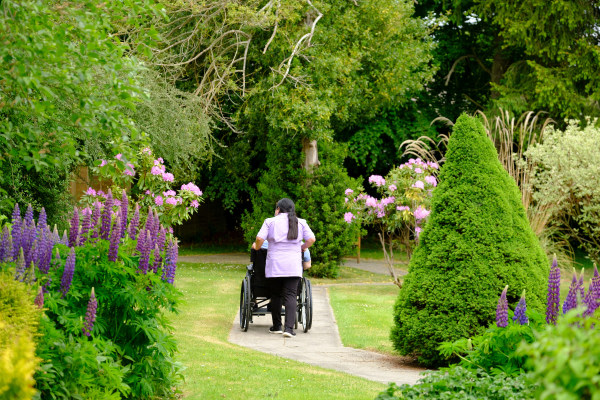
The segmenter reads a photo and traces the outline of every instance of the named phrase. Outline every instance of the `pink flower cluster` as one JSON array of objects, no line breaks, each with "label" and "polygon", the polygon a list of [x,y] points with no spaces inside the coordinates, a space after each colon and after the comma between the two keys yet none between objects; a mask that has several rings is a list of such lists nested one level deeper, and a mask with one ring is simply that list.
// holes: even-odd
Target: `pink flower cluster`
[{"label": "pink flower cluster", "polygon": [[347,223],[351,223],[353,219],[357,218],[350,212],[346,212],[344,215],[344,219]]},{"label": "pink flower cluster", "polygon": [[378,187],[385,185],[385,180],[382,176],[378,175],[373,175],[369,177],[369,183],[373,183]]},{"label": "pink flower cluster", "polygon": [[203,193],[202,192],[194,183],[190,182],[187,184],[185,184],[181,186],[181,190],[184,190],[189,191],[193,193],[198,196],[202,196]]},{"label": "pink flower cluster", "polygon": [[431,211],[426,209],[421,206],[418,206],[416,210],[415,210],[413,214],[415,218],[417,221],[422,220],[428,217]]},{"label": "pink flower cluster", "polygon": [[400,165],[400,169],[407,168],[414,169],[416,173],[421,173],[423,172],[423,168],[427,168],[428,167],[437,170],[439,169],[439,165],[437,163],[433,162],[425,162],[419,158],[415,159],[410,159],[407,163]]}]

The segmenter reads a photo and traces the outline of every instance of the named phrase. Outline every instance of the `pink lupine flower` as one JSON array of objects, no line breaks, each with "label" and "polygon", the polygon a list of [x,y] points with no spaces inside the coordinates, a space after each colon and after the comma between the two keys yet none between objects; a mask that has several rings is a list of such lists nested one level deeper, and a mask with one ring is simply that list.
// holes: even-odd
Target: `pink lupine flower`
[{"label": "pink lupine flower", "polygon": [[162,206],[163,204],[163,198],[160,196],[156,196],[154,199],[155,204],[159,206]]},{"label": "pink lupine flower", "polygon": [[162,176],[163,180],[167,182],[173,182],[174,179],[174,175],[171,173],[163,173]]}]

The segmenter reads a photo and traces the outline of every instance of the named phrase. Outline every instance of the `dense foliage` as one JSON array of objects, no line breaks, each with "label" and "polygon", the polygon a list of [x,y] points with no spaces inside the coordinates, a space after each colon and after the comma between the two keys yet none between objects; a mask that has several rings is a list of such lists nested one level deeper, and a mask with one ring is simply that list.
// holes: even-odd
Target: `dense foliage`
[{"label": "dense foliage", "polygon": [[552,225],[559,227],[574,242],[578,242],[596,263],[600,263],[600,177],[596,172],[600,167],[600,129],[594,127],[593,121],[588,121],[587,126],[581,126],[575,121],[571,121],[564,131],[552,128],[546,129],[544,142],[536,145],[526,152],[527,161],[537,167],[531,172],[531,184],[535,191],[534,197],[541,206],[549,208],[552,214]]},{"label": "dense foliage", "polygon": [[441,342],[452,341],[480,333],[493,321],[497,295],[505,285],[509,285],[508,298],[512,303],[526,288],[530,307],[541,311],[544,303],[544,284],[547,268],[546,258],[527,220],[516,185],[499,163],[495,149],[487,137],[481,124],[474,118],[462,116],[457,121],[448,145],[447,160],[440,172],[440,183],[433,193],[431,214],[409,265],[409,271],[395,307],[395,326],[392,331],[394,346],[402,354],[415,354],[424,365],[438,365],[446,362],[439,354],[437,348]]},{"label": "dense foliage", "polygon": [[40,312],[33,303],[33,294],[30,287],[24,283],[15,281],[13,276],[0,270],[0,399],[29,400],[35,393],[33,376],[40,360],[35,357],[34,336],[38,334],[39,316]]},{"label": "dense foliage", "polygon": [[[177,258],[177,243],[160,223],[157,212],[150,212],[143,225],[139,225],[139,214],[127,219],[128,200],[114,203],[109,194],[103,204],[96,202],[93,210],[83,209],[80,220],[78,209],[73,212],[70,231],[62,236],[48,227],[44,210],[35,222],[31,205],[23,218],[18,207],[14,209],[12,223],[3,227],[0,248],[0,267],[17,281],[29,283],[39,290],[34,303],[44,309],[36,342],[36,353],[41,361],[35,377],[38,398],[94,398],[103,399],[173,397],[180,377],[180,368],[173,358],[176,348],[165,313],[174,311],[179,294],[173,285]],[[20,302],[31,302],[31,295]]]}]

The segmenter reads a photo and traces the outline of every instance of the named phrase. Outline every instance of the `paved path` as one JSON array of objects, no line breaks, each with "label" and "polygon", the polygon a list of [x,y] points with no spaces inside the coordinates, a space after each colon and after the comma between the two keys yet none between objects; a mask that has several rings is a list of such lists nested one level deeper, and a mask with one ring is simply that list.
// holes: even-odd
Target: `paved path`
[{"label": "paved path", "polygon": [[[254,321],[246,332],[241,331],[239,324],[239,313],[237,313],[230,332],[229,341],[236,344],[270,354],[340,371],[382,383],[411,384],[416,383],[424,369],[412,365],[405,358],[346,347],[341,343],[337,324],[329,300],[328,290],[326,286],[313,286],[312,296],[313,304],[313,321],[311,330],[304,334],[299,326],[296,337],[288,339],[278,334],[269,334],[268,329],[271,325],[270,315],[252,317]],[[194,263],[216,263],[249,264],[249,256],[244,253],[232,253],[228,254],[180,256],[178,261]],[[358,268],[377,273],[388,273],[384,261],[374,260],[362,260],[359,265],[352,259],[346,261],[348,266]],[[406,273],[400,270],[400,274]]]},{"label": "paved path", "polygon": [[412,384],[416,383],[423,369],[410,365],[401,357],[390,356],[368,351],[344,347],[341,342],[337,325],[328,297],[327,288],[320,286],[313,286],[312,296],[314,313],[312,328],[306,333],[302,332],[301,325],[297,331],[296,337],[287,339],[278,334],[271,334],[267,331],[271,325],[270,315],[260,316],[254,316],[254,323],[250,324],[248,331],[244,332],[240,329],[238,312],[229,335],[229,341],[239,345],[282,357],[296,360],[318,366],[344,372],[382,383]]}]

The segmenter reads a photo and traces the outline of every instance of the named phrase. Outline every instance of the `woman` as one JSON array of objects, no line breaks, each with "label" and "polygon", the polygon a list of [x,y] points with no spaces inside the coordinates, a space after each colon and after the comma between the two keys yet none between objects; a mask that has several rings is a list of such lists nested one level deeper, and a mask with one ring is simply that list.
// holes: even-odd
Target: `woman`
[{"label": "woman", "polygon": [[[256,250],[260,249],[266,239],[269,243],[265,269],[265,274],[271,290],[271,311],[273,326],[268,330],[272,333],[283,333],[283,337],[295,337],[293,327],[295,323],[297,304],[297,290],[303,269],[301,254],[315,242],[315,237],[305,220],[296,217],[294,204],[292,200],[284,198],[277,202],[275,213],[275,217],[266,219],[263,224],[252,246]],[[286,309],[285,326],[282,331],[281,310],[282,300]]]}]

